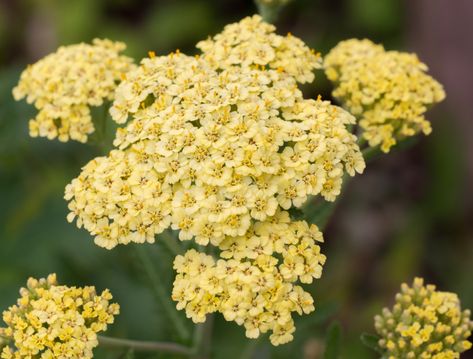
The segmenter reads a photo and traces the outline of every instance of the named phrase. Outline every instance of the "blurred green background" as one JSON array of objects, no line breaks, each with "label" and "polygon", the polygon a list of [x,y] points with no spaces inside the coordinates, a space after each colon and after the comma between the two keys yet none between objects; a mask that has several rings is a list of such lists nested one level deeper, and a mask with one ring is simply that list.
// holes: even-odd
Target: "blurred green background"
[{"label": "blurred green background", "polygon": [[[391,303],[400,283],[419,275],[443,289],[458,292],[464,307],[473,308],[473,222],[472,209],[473,149],[471,112],[473,79],[473,43],[470,38],[473,33],[473,2],[466,0],[435,0],[295,0],[282,13],[277,23],[280,33],[290,31],[324,54],[339,41],[351,37],[366,37],[385,44],[386,48],[414,51],[430,66],[432,74],[446,86],[447,100],[428,115],[435,131],[428,138],[419,138],[410,148],[377,158],[369,165],[365,173],[351,182],[325,232],[324,250],[328,257],[323,277],[307,288],[314,293],[317,309],[313,315],[298,318],[295,340],[287,345],[273,349],[263,339],[252,349],[254,358],[321,358],[328,325],[337,321],[343,326],[339,357],[354,359],[376,357],[358,340],[361,332],[373,332],[373,315]],[[257,11],[251,0],[0,0],[0,311],[15,302],[18,290],[29,276],[41,277],[55,271],[62,283],[110,288],[123,311],[107,334],[125,338],[160,340],[176,340],[166,313],[152,292],[139,260],[130,246],[108,251],[95,246],[87,233],[66,222],[67,205],[62,198],[65,185],[80,172],[80,167],[101,152],[93,146],[29,138],[26,121],[35,113],[32,106],[12,101],[11,90],[24,66],[55,50],[58,46],[104,37],[128,43],[127,54],[139,60],[151,49],[161,55],[177,48],[187,53],[195,53],[195,42],[220,31],[224,25]],[[217,316],[212,347],[212,358],[238,358],[253,345],[244,337],[244,329]],[[173,278],[171,259],[163,245],[147,245],[162,281],[170,288]],[[306,95],[329,97],[331,88],[320,72],[315,84],[305,87]],[[130,353],[97,349],[96,358],[126,358]],[[169,358],[169,355],[141,354],[136,358]]]}]

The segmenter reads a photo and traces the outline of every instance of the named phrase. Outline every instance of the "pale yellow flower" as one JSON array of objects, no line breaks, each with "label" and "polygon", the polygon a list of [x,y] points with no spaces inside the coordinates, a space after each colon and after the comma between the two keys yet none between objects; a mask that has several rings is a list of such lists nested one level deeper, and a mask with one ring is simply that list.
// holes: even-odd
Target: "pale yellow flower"
[{"label": "pale yellow flower", "polygon": [[[320,196],[332,202],[340,192],[343,176],[364,172],[365,164],[354,135],[348,129],[356,120],[350,113],[321,99],[304,99],[296,83],[312,81],[314,69],[320,66],[320,57],[291,35],[284,37],[274,34],[274,28],[256,16],[227,27],[222,34],[198,45],[204,50],[202,56],[190,57],[178,52],[158,57],[151,53],[118,87],[110,113],[113,119],[124,126],[117,131],[113,150],[106,156],[94,159],[82,169],[82,173],[67,186],[65,196],[71,212],[67,218],[90,231],[99,247],[112,248],[119,244],[153,242],[156,235],[168,228],[179,231],[179,240],[195,240],[199,245],[219,247],[221,259],[192,250],[174,260],[177,274],[172,295],[179,309],[185,309],[187,316],[197,323],[205,321],[207,314],[218,311],[227,319],[245,327],[247,336],[252,339],[270,330],[272,344],[277,345],[291,341],[295,330],[292,313],[304,314],[314,310],[313,298],[296,283],[310,283],[321,275],[325,258],[317,243],[323,239],[319,230],[303,221],[292,222],[286,210],[303,205],[310,196]],[[233,42],[231,50],[226,41]]]},{"label": "pale yellow flower", "polygon": [[203,51],[203,57],[212,64],[215,68],[224,69],[234,66],[251,66],[274,69],[293,77],[300,83],[312,82],[314,78],[313,70],[321,68],[321,56],[306,46],[302,40],[290,34],[284,36],[276,35],[274,26],[263,21],[260,15],[245,18],[239,22],[227,25],[222,32],[213,37],[198,43],[197,47]]},{"label": "pale yellow flower", "polygon": [[67,186],[65,198],[69,201],[69,221],[76,217],[78,226],[83,226],[96,237],[97,245],[110,248],[120,243],[154,241],[154,236],[168,227],[178,230],[181,241],[196,238],[199,243],[218,245],[225,236],[244,236],[253,220],[263,220],[274,215],[279,208],[301,207],[311,195],[319,195],[333,201],[340,192],[343,174],[362,173],[365,165],[354,136],[346,128],[355,121],[350,114],[326,101],[304,99],[293,78],[270,69],[264,71],[247,67],[231,67],[225,70],[215,70],[206,60],[175,53],[170,55],[145,59],[139,68],[128,73],[127,79],[118,86],[111,112],[113,119],[121,123],[131,117],[126,126],[118,130],[114,144],[118,148],[105,157],[95,159],[85,166],[80,176]]},{"label": "pale yellow flower", "polygon": [[25,97],[28,103],[33,103],[39,111],[35,118],[30,120],[29,127],[31,137],[46,137],[50,139],[57,138],[61,141],[75,140],[81,142],[86,142],[88,137],[94,130],[91,116],[90,107],[102,106],[104,101],[112,100],[115,89],[118,83],[133,66],[131,58],[118,54],[125,49],[124,43],[95,39],[92,44],[80,44],[60,47],[56,52],[45,57],[27,68],[21,75],[19,83],[13,90],[14,99],[19,100]]},{"label": "pale yellow flower", "polygon": [[377,45],[368,40],[360,40],[352,39],[341,42],[326,55],[324,65],[327,76],[335,85],[334,96],[341,101],[346,109],[359,118],[359,125],[363,131],[362,135],[368,142],[371,147],[380,145],[383,152],[388,152],[397,141],[420,133],[429,134],[431,130],[430,123],[425,119],[424,114],[432,105],[441,101],[445,98],[443,87],[434,79],[426,73],[428,67],[418,59],[416,55],[394,51],[385,51],[381,45]]},{"label": "pale yellow flower", "polygon": [[176,257],[174,267],[177,273],[172,294],[179,310],[185,309],[187,317],[198,323],[205,321],[208,313],[221,312],[225,319],[244,326],[247,338],[257,338],[262,333],[271,331],[270,340],[273,345],[284,344],[292,340],[295,329],[292,313],[307,314],[314,310],[313,300],[310,294],[304,291],[296,282],[311,283],[314,278],[320,278],[323,265],[326,259],[320,252],[318,242],[322,241],[322,235],[315,225],[310,226],[304,221],[290,222],[287,212],[279,212],[268,222],[259,222],[243,237],[225,237],[220,246],[222,259],[215,260],[212,256],[192,250],[188,251],[185,255]]}]

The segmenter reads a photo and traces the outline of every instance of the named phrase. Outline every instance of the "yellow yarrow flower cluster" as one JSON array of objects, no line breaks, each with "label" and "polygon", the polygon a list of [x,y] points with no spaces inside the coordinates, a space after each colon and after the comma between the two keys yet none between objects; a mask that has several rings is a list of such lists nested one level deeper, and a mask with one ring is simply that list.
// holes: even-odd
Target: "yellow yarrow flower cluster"
[{"label": "yellow yarrow flower cluster", "polygon": [[77,215],[77,224],[79,228],[83,226],[95,237],[95,243],[99,246],[110,249],[119,244],[154,242],[154,236],[170,226],[170,206],[171,188],[163,182],[161,175],[155,171],[151,156],[144,151],[145,147],[141,143],[126,151],[114,150],[106,157],[98,157],[91,161],[83,168],[80,176],[72,181],[66,188],[66,199],[70,200],[68,220],[72,221]]},{"label": "yellow yarrow flower cluster", "polygon": [[[65,196],[71,210],[67,218],[94,235],[96,244],[109,249],[119,244],[153,242],[156,235],[168,228],[179,230],[179,240],[194,240],[199,244],[217,246],[221,252],[219,261],[193,250],[176,259],[177,275],[173,295],[180,309],[186,308],[187,314],[196,322],[204,321],[207,313],[219,310],[228,319],[246,327],[248,336],[255,337],[262,332],[272,331],[271,341],[277,345],[291,340],[294,327],[291,312],[307,313],[313,310],[313,298],[294,283],[309,283],[320,276],[325,258],[316,242],[322,239],[318,229],[303,222],[291,222],[286,210],[304,205],[310,195],[319,195],[331,202],[340,194],[343,176],[363,172],[365,164],[355,137],[346,127],[356,120],[348,112],[321,99],[304,99],[296,83],[313,80],[312,70],[320,65],[320,58],[293,36],[283,37],[274,34],[274,27],[264,23],[256,16],[227,27],[222,34],[199,44],[203,56],[189,57],[177,51],[167,56],[156,56],[153,52],[118,86],[110,113],[117,123],[126,125],[118,130],[114,143],[115,149],[105,156],[94,159],[83,168],[81,174],[66,187]],[[228,296],[237,298],[246,309],[232,316]],[[221,54],[231,42],[231,60]],[[188,265],[188,261],[198,263],[199,275]],[[223,272],[227,265],[234,274]],[[261,292],[255,292],[257,282]]]},{"label": "yellow yarrow flower cluster", "polygon": [[96,243],[109,249],[120,243],[153,241],[155,235],[169,226],[180,231],[180,240],[195,238],[199,244],[219,244],[225,236],[243,236],[254,220],[263,220],[274,215],[278,208],[300,207],[310,195],[320,195],[332,202],[340,192],[343,174],[353,175],[362,172],[365,165],[354,136],[345,128],[355,120],[350,114],[326,101],[304,99],[293,78],[277,71],[235,67],[217,71],[203,59],[176,53],[166,56],[144,59],[138,69],[129,73],[126,80],[119,85],[111,112],[113,118],[121,124],[132,116],[126,127],[119,129],[114,143],[117,148],[106,157],[96,159],[83,168],[83,172],[67,186],[65,199],[69,200],[70,220],[78,216],[78,225],[83,226],[96,237]]},{"label": "yellow yarrow flower cluster", "polygon": [[81,288],[57,285],[56,277],[53,273],[45,279],[38,280],[30,278],[27,283],[27,287],[20,290],[21,297],[16,304],[3,312],[3,319],[7,326],[6,328],[0,328],[0,338],[4,339],[6,345],[1,352],[0,359],[25,358],[93,358],[92,349],[98,345],[97,333],[107,329],[107,325],[113,323],[114,317],[119,311],[119,305],[110,303],[112,296],[108,290],[97,296],[94,286]]},{"label": "yellow yarrow flower cluster", "polygon": [[390,148],[399,140],[420,133],[429,134],[431,130],[430,123],[425,119],[424,114],[430,106],[443,100],[445,95],[442,85],[426,73],[428,69],[426,65],[420,61],[416,55],[394,51],[385,51],[381,45],[377,45],[366,39],[362,40],[353,39],[341,42],[325,57],[324,64],[327,77],[335,84],[334,96],[342,102],[345,108],[360,119],[359,125],[363,130],[363,136],[368,142],[371,147],[380,145],[383,152],[389,152]]},{"label": "yellow yarrow flower cluster", "polygon": [[[186,310],[187,316],[197,323],[205,321],[206,315],[217,311],[223,314],[225,319],[244,326],[247,338],[257,338],[262,333],[271,331],[270,340],[273,345],[283,344],[292,340],[295,329],[292,312],[296,312],[300,315],[314,311],[313,298],[299,286],[294,283],[299,280],[303,283],[311,283],[314,278],[320,278],[325,256],[321,253],[317,242],[322,240],[322,235],[315,225],[310,226],[304,221],[290,222],[288,212],[280,212],[271,220],[257,223],[253,230],[242,237],[228,238],[221,245],[223,259],[216,260],[211,256],[190,249],[184,256],[176,256],[174,267],[178,273],[175,280],[172,297],[177,303],[177,308]],[[282,259],[279,264],[278,254]]]},{"label": "yellow yarrow flower cluster", "polygon": [[111,100],[118,83],[127,71],[133,68],[132,59],[119,54],[125,49],[124,43],[107,40],[94,39],[92,44],[83,43],[74,45],[60,47],[56,52],[49,55],[27,68],[21,75],[19,83],[13,90],[14,99],[19,100],[26,97],[28,103],[33,103],[39,111],[36,117],[30,120],[29,127],[31,137],[46,137],[50,139],[57,138],[61,141],[75,140],[81,142],[86,142],[88,137],[94,130],[90,110],[90,106],[101,106],[105,100]]},{"label": "yellow yarrow flower cluster", "polygon": [[375,328],[380,337],[379,345],[385,352],[382,358],[394,359],[401,358],[412,359],[416,358],[449,359],[460,358],[460,354],[470,348],[472,344],[467,340],[473,327],[473,323],[470,319],[470,310],[462,311],[458,297],[453,293],[437,291],[434,285],[424,285],[423,279],[415,278],[411,288],[406,284],[401,285],[401,292],[396,295],[396,302],[392,309],[385,308],[381,315],[375,316]]},{"label": "yellow yarrow flower cluster", "polygon": [[233,66],[260,66],[267,69],[274,69],[291,76],[301,83],[312,82],[314,78],[313,70],[321,68],[322,63],[320,54],[307,47],[302,40],[290,34],[282,36],[276,34],[274,26],[263,21],[260,15],[245,18],[237,23],[227,25],[222,32],[214,37],[198,43],[197,47],[202,50],[204,58],[214,67],[220,69],[226,69]]}]

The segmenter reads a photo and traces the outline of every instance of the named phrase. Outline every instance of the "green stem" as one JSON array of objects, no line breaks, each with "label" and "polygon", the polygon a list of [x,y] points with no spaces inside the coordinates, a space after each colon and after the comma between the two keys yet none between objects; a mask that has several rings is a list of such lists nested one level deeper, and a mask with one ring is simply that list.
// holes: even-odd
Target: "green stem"
[{"label": "green stem", "polygon": [[107,129],[108,111],[109,105],[108,107],[108,102],[103,104],[104,110],[102,119],[101,124],[101,138],[103,142],[105,142]]},{"label": "green stem", "polygon": [[11,342],[11,339],[7,337],[5,337],[0,335],[0,350],[1,352],[1,348],[2,348],[7,345]]},{"label": "green stem", "polygon": [[114,338],[103,336],[98,336],[98,339],[101,346],[113,348],[125,348],[132,349],[138,351],[161,352],[165,352],[185,355],[189,357],[192,353],[191,349],[176,343],[166,342],[142,341],[135,340]]},{"label": "green stem", "polygon": [[263,340],[266,336],[262,334],[260,334],[260,336],[256,339],[250,340],[240,356],[240,359],[250,359],[254,358],[256,354],[255,353],[258,348],[263,341]]},{"label": "green stem", "polygon": [[107,155],[112,147],[112,140],[107,137],[107,129],[108,121],[113,122],[108,116],[108,112],[110,105],[109,101],[104,101],[101,108],[97,108],[97,110],[92,113],[92,117],[94,128],[94,132],[90,137],[88,143],[97,146],[102,155]]},{"label": "green stem", "polygon": [[258,13],[259,13],[265,22],[272,23],[276,21],[279,14],[282,8],[290,2],[290,1],[273,0],[272,2],[266,2],[262,0],[255,0],[255,3],[258,9]]},{"label": "green stem", "polygon": [[257,2],[258,11],[261,16],[263,20],[269,23],[274,23],[276,20],[278,16],[279,11],[279,7],[273,6],[264,5],[264,4]]},{"label": "green stem", "polygon": [[171,254],[173,254],[173,256],[182,255],[184,252],[184,250],[180,244],[179,240],[174,234],[173,236],[173,232],[169,230],[165,230],[165,231],[161,233],[158,237],[158,243],[163,243]]},{"label": "green stem", "polygon": [[210,358],[211,349],[212,343],[212,334],[213,330],[214,314],[212,313],[207,316],[205,323],[195,325],[194,338],[194,352],[193,359],[206,359]]},{"label": "green stem", "polygon": [[361,133],[357,134],[356,133],[357,139],[358,137],[357,143],[360,148],[360,149],[364,147],[367,143],[367,140],[363,137]]},{"label": "green stem", "polygon": [[180,316],[170,298],[169,294],[162,281],[152,262],[148,252],[146,250],[141,244],[134,247],[138,256],[140,259],[152,285],[154,293],[161,303],[164,308],[164,310],[169,317],[171,323],[173,324],[181,339],[187,341],[190,337],[190,333],[185,323]]},{"label": "green stem", "polygon": [[[182,340],[188,340],[190,336],[189,331],[185,323],[178,314],[158,274],[146,249],[141,246],[135,246],[136,252],[142,263],[152,285],[152,288],[156,296],[161,303],[179,335]],[[124,347],[135,350],[144,351],[156,351],[169,352],[187,355],[191,355],[193,350],[175,343],[162,342],[140,341],[125,339],[111,338],[100,335],[99,340],[101,345],[112,347]],[[107,141],[108,104],[104,102],[103,106],[104,110],[102,114],[95,124],[96,137],[98,145],[104,154],[108,153],[109,147]],[[160,240],[174,256],[182,254],[183,250],[171,232],[167,230],[160,235]]]},{"label": "green stem", "polygon": [[379,146],[375,147],[367,147],[362,150],[362,153],[366,163],[367,163],[374,158],[378,156],[381,152]]},{"label": "green stem", "polygon": [[344,191],[344,189],[348,183],[351,177],[344,173],[342,180],[342,186],[340,194],[335,201],[331,202],[327,201],[322,198],[312,198],[301,208],[309,222],[314,223],[318,226],[320,230],[324,230],[336,208]]},{"label": "green stem", "polygon": [[[352,178],[345,174],[342,180],[342,184],[341,193],[334,202],[329,202],[319,198],[317,202],[313,199],[308,201],[306,205],[302,208],[306,218],[311,222],[315,223],[322,231],[326,226],[330,218],[333,214],[337,207],[337,205],[340,200],[345,188]],[[379,146],[375,147],[369,147],[369,146],[361,150],[366,163],[368,163],[378,155],[381,153]],[[359,142],[360,147],[366,142],[360,138]]]},{"label": "green stem", "polygon": [[[212,343],[213,330],[214,318],[214,312],[207,315],[205,322],[201,324],[197,324],[194,328],[194,354],[193,358],[198,359],[206,359],[210,358],[211,347]],[[205,249],[200,251],[213,255],[214,250],[214,246],[209,245]]]}]

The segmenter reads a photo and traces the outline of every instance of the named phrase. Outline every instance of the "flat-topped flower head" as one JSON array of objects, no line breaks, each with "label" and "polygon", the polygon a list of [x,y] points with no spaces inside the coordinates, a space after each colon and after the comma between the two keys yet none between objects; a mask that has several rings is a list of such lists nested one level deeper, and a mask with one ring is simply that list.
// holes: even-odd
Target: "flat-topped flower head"
[{"label": "flat-topped flower head", "polygon": [[441,101],[445,98],[443,87],[434,79],[426,73],[428,69],[426,65],[420,61],[416,55],[394,51],[385,51],[381,45],[377,45],[368,40],[360,40],[353,39],[341,42],[325,56],[324,65],[327,76],[335,85],[334,96],[341,101],[346,109],[359,118],[359,124],[363,131],[363,136],[368,142],[371,147],[380,145],[383,152],[388,152],[397,141],[421,133],[428,134],[432,131],[430,124],[425,118],[424,114],[432,105]]},{"label": "flat-topped flower head", "polygon": [[204,59],[175,53],[166,56],[148,58],[119,85],[111,112],[113,119],[120,123],[128,121],[126,127],[119,129],[114,144],[118,148],[105,157],[94,160],[86,166],[80,176],[66,188],[66,198],[70,203],[70,220],[77,216],[78,222],[94,235],[99,245],[110,248],[120,243],[152,241],[154,236],[169,226],[180,231],[180,240],[195,238],[200,244],[219,244],[225,236],[243,236],[255,220],[262,221],[274,215],[279,208],[300,207],[310,195],[320,195],[332,202],[340,192],[344,172],[352,176],[363,171],[365,165],[354,136],[345,128],[355,120],[348,112],[325,101],[304,99],[293,78],[271,69],[263,71],[249,67],[233,67],[217,71]]},{"label": "flat-topped flower head", "polygon": [[292,340],[295,329],[292,313],[307,314],[314,310],[313,298],[295,282],[311,283],[314,278],[320,278],[325,259],[317,243],[322,240],[322,234],[315,225],[309,226],[305,221],[291,222],[286,212],[282,212],[267,221],[258,223],[244,237],[227,237],[221,244],[223,258],[216,260],[211,256],[191,250],[182,256],[177,256],[174,262],[174,267],[177,273],[172,296],[177,303],[177,309],[185,309],[187,317],[191,318],[195,323],[204,322],[208,313],[221,312],[225,319],[244,326],[247,338],[257,338],[261,333],[272,332],[269,339],[273,345],[284,344]]},{"label": "flat-topped flower head", "polygon": [[343,74],[344,68],[350,64],[358,64],[359,66],[368,59],[381,54],[386,53],[382,45],[376,44],[367,39],[350,39],[342,41],[327,54],[324,58],[324,66],[325,72],[330,81],[338,83]]},{"label": "flat-topped flower head", "polygon": [[67,186],[65,198],[72,201],[69,204],[70,213],[67,220],[71,221],[77,216],[77,227],[83,227],[95,237],[95,243],[99,246],[110,249],[119,244],[154,242],[154,236],[170,226],[171,218],[171,186],[164,183],[164,175],[154,170],[152,158],[144,152],[143,146],[137,145],[128,151],[113,150],[107,157],[98,157],[91,161],[82,169],[82,173]]},{"label": "flat-topped flower head", "polygon": [[93,358],[92,349],[98,345],[97,333],[107,329],[107,325],[113,323],[114,317],[119,311],[118,304],[110,303],[112,296],[108,290],[103,291],[100,295],[96,294],[95,287],[87,287],[81,288],[58,285],[54,273],[45,279],[38,280],[30,278],[27,283],[27,287],[20,290],[20,297],[16,305],[3,312],[3,319],[7,328],[0,328],[0,338],[4,339],[6,345],[1,352],[0,358],[4,359],[37,358]]},{"label": "flat-topped flower head", "polygon": [[303,41],[293,35],[281,36],[275,33],[276,28],[272,25],[263,21],[260,15],[243,18],[240,22],[227,25],[222,32],[204,41],[199,42],[197,46],[203,53],[203,57],[212,64],[215,68],[224,69],[234,66],[251,66],[263,69],[273,69],[291,76],[301,83],[314,81],[314,70],[321,68],[321,55],[307,47]]},{"label": "flat-topped flower head", "polygon": [[424,285],[423,279],[415,278],[411,288],[406,284],[401,285],[401,292],[396,295],[395,303],[392,309],[385,308],[381,315],[375,316],[375,328],[380,337],[379,345],[385,352],[383,358],[395,359],[400,358],[412,359],[417,358],[433,358],[437,359],[452,358],[460,358],[460,354],[471,347],[471,343],[467,340],[470,336],[473,328],[473,323],[470,319],[470,311],[461,309],[460,302],[457,295],[453,293],[437,291],[434,285]]},{"label": "flat-topped flower head", "polygon": [[132,59],[119,54],[125,49],[124,43],[95,39],[91,45],[83,43],[69,46],[62,46],[58,50],[26,68],[21,75],[19,83],[13,90],[14,99],[19,100],[25,97],[28,103],[33,103],[39,111],[36,117],[30,120],[29,127],[31,137],[46,137],[50,139],[57,138],[61,141],[75,140],[81,142],[86,142],[88,137],[94,130],[90,109],[91,106],[101,106],[105,100],[112,100],[114,92],[118,83],[133,66]]}]

